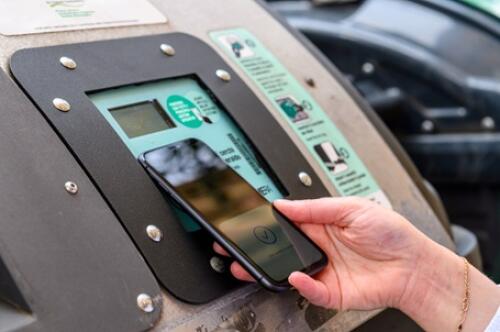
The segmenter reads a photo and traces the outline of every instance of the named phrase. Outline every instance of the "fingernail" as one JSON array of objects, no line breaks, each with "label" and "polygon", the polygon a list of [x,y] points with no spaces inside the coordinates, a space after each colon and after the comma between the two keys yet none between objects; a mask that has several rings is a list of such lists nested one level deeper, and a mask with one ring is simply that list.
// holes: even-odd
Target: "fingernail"
[{"label": "fingernail", "polygon": [[295,288],[294,282],[296,278],[294,275],[296,275],[299,273],[295,271],[295,272],[290,273],[290,275],[288,277],[288,282],[289,282],[291,286]]}]

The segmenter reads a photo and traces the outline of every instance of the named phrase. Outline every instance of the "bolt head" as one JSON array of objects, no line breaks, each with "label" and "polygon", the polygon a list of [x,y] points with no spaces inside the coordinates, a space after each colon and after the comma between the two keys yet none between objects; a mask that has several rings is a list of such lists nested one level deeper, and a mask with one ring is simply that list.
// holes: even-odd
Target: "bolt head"
[{"label": "bolt head", "polygon": [[304,186],[308,187],[312,186],[312,180],[309,174],[305,172],[300,172],[298,176],[299,178],[299,179]]},{"label": "bolt head", "polygon": [[53,102],[53,106],[60,111],[65,112],[66,112],[70,111],[71,107],[69,103],[65,100],[61,98],[54,98],[52,102]]},{"label": "bolt head", "polygon": [[59,60],[62,66],[63,65],[65,68],[70,69],[75,69],[77,66],[76,62],[71,58],[63,56]]},{"label": "bolt head", "polygon": [[216,69],[216,75],[222,80],[227,82],[231,80],[231,76],[227,71],[222,69],[218,69],[217,71]]},{"label": "bolt head", "polygon": [[434,131],[435,127],[434,123],[430,120],[424,120],[421,125],[421,128],[423,132],[425,132],[429,133]]},{"label": "bolt head", "polygon": [[171,45],[167,44],[161,44],[160,47],[161,51],[165,54],[169,56],[171,56],[175,55],[176,51],[175,50]]},{"label": "bolt head", "polygon": [[159,242],[161,241],[163,237],[163,233],[162,232],[157,226],[153,225],[148,225],[146,228],[146,232],[148,236],[151,240],[155,242]]},{"label": "bolt head", "polygon": [[139,294],[137,298],[137,306],[143,311],[147,313],[150,313],[154,311],[154,303],[152,299],[148,294],[142,293],[143,294]]},{"label": "bolt head", "polygon": [[78,193],[78,188],[77,184],[71,181],[67,181],[64,185],[66,191],[71,194],[74,195]]},{"label": "bolt head", "polygon": [[363,73],[367,74],[368,75],[373,74],[375,70],[375,66],[371,62],[367,62],[362,65],[362,69]]},{"label": "bolt head", "polygon": [[484,117],[481,121],[481,124],[482,128],[489,130],[491,130],[495,128],[496,126],[495,120],[491,117],[487,116],[488,117]]},{"label": "bolt head", "polygon": [[210,265],[214,271],[221,273],[225,271],[225,264],[223,260],[220,257],[214,256],[210,259]]}]

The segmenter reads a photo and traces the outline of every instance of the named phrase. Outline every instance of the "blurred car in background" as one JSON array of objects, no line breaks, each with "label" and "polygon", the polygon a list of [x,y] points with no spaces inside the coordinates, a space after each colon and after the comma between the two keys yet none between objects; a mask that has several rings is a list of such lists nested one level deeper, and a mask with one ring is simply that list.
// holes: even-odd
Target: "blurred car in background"
[{"label": "blurred car in background", "polygon": [[442,198],[451,222],[465,228],[453,227],[453,233],[459,250],[466,251],[474,242],[465,229],[471,230],[479,240],[485,273],[500,283],[500,159],[500,0],[425,0],[303,1],[270,1],[273,8],[311,41],[332,61],[377,113],[396,136],[410,155],[424,177],[431,182]]}]

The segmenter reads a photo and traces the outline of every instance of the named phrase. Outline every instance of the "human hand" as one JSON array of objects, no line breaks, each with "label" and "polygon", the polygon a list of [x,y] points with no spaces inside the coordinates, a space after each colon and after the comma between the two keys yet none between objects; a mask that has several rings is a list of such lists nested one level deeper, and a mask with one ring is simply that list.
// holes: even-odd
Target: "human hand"
[{"label": "human hand", "polygon": [[[279,200],[275,202],[275,207],[300,227],[302,231],[324,250],[328,257],[328,266],[313,278],[301,272],[295,272],[290,275],[289,282],[306,298],[312,303],[324,307],[340,309],[361,309],[366,310],[390,306],[397,306],[408,285],[420,258],[420,254],[426,238],[404,218],[391,210],[385,209],[365,199],[350,197],[346,198],[326,198],[314,200],[295,201]],[[251,276],[236,262],[230,267],[235,277],[242,280],[252,280]],[[215,245],[215,250],[222,254],[226,254],[220,246]]]},{"label": "human hand", "polygon": [[[408,315],[427,331],[439,331],[456,330],[461,317],[464,287],[464,261],[450,250],[436,243],[419,231],[401,215],[362,198],[344,197],[297,201],[277,200],[274,206],[300,227],[302,231],[324,250],[328,257],[328,265],[319,273],[312,277],[300,272],[293,272],[289,277],[289,283],[312,303],[326,308],[368,310],[389,307],[398,308]],[[482,331],[500,304],[500,288],[475,268],[470,265],[470,294],[478,299],[469,309],[463,331]],[[252,281],[251,276],[235,261],[231,266],[232,273],[238,279]],[[214,248],[218,253],[228,255],[215,243]]]}]

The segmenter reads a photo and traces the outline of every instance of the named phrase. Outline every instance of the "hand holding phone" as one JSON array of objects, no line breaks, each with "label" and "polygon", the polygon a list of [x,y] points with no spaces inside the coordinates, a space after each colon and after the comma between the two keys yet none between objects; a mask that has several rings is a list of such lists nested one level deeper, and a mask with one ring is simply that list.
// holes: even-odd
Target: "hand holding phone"
[{"label": "hand holding phone", "polygon": [[258,281],[266,288],[276,291],[289,289],[288,277],[292,271],[300,271],[310,274],[316,273],[325,266],[327,259],[322,250],[318,247],[278,211],[249,184],[231,168],[213,151],[203,142],[193,139],[189,139],[146,152],[140,156],[139,160],[155,180],[185,209],[193,216],[195,220],[213,236],[216,242],[230,254]]}]

